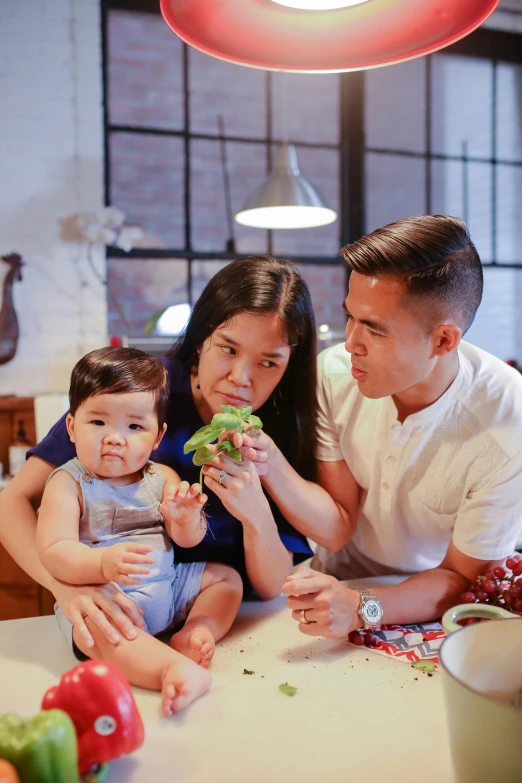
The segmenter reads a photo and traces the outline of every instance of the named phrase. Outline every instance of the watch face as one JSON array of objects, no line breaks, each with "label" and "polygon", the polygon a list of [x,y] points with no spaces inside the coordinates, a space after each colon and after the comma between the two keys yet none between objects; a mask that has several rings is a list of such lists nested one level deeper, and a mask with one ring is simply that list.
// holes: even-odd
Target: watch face
[{"label": "watch face", "polygon": [[383,610],[381,604],[375,599],[370,598],[364,602],[364,605],[361,610],[363,618],[368,624],[375,625],[379,625],[383,616]]}]

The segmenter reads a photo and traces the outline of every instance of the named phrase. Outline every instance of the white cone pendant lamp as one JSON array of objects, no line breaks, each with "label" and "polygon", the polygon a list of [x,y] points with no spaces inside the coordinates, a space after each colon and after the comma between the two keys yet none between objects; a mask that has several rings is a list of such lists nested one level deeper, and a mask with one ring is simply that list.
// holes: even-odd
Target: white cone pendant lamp
[{"label": "white cone pendant lamp", "polygon": [[268,229],[292,229],[316,227],[328,224],[336,220],[336,212],[328,207],[312,185],[300,172],[295,147],[290,144],[285,143],[280,145],[277,151],[275,164],[266,181],[252,196],[243,210],[236,214],[235,218],[238,223],[247,226]]}]

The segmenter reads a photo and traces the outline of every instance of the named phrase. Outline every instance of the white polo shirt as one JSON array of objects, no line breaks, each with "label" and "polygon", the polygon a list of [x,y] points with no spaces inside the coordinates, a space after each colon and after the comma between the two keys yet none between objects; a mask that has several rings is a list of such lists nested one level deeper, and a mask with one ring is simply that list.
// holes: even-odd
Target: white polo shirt
[{"label": "white polo shirt", "polygon": [[451,538],[460,552],[478,559],[503,559],[513,552],[522,524],[522,375],[498,359],[471,344],[462,342],[459,349],[459,369],[456,379],[442,397],[421,412],[408,416],[401,426],[392,397],[370,400],[361,394],[351,374],[351,359],[343,344],[333,346],[319,354],[319,419],[316,458],[322,461],[345,460],[361,488],[361,503],[355,534],[345,549],[332,553],[319,546],[317,556],[325,570],[341,578],[348,574],[347,561],[357,553],[389,569],[411,573],[435,567],[443,560]]}]

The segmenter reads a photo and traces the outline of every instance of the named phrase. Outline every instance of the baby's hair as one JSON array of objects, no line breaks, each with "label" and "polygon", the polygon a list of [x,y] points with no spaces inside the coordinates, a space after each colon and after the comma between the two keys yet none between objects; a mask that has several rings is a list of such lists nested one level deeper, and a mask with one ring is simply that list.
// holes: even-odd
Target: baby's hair
[{"label": "baby's hair", "polygon": [[72,372],[69,393],[70,413],[74,416],[79,406],[89,398],[101,394],[119,394],[135,392],[152,392],[155,399],[155,410],[160,430],[164,425],[169,395],[169,384],[168,373],[159,360],[139,349],[131,348],[105,347],[90,352],[77,362]]}]

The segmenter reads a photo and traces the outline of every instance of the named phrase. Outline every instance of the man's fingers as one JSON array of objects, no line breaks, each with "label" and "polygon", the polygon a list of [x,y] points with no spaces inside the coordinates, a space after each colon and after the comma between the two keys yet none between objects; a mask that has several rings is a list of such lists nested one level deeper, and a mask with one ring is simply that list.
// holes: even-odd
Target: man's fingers
[{"label": "man's fingers", "polygon": [[[317,624],[319,614],[318,610],[311,608],[304,608],[305,616],[307,622]],[[292,613],[292,618],[298,622],[303,623],[301,612],[303,610],[294,610]]]},{"label": "man's fingers", "polygon": [[316,637],[321,636],[325,636],[325,634],[321,628],[320,624],[313,622],[315,623],[299,623],[298,630],[303,634]]},{"label": "man's fingers", "polygon": [[292,595],[295,596],[318,593],[328,587],[329,583],[322,578],[320,577],[312,577],[300,580],[299,578],[291,581],[288,578],[282,588],[283,594],[288,596]]},{"label": "man's fingers", "polygon": [[302,596],[291,596],[287,597],[286,603],[288,608],[294,611],[300,612],[303,609],[311,609],[315,608],[315,600],[316,594],[306,594]]},{"label": "man's fingers", "polygon": [[320,575],[320,573],[308,567],[304,566],[299,566],[297,570],[293,574],[288,575],[287,580],[294,580],[304,578],[309,578]]}]

